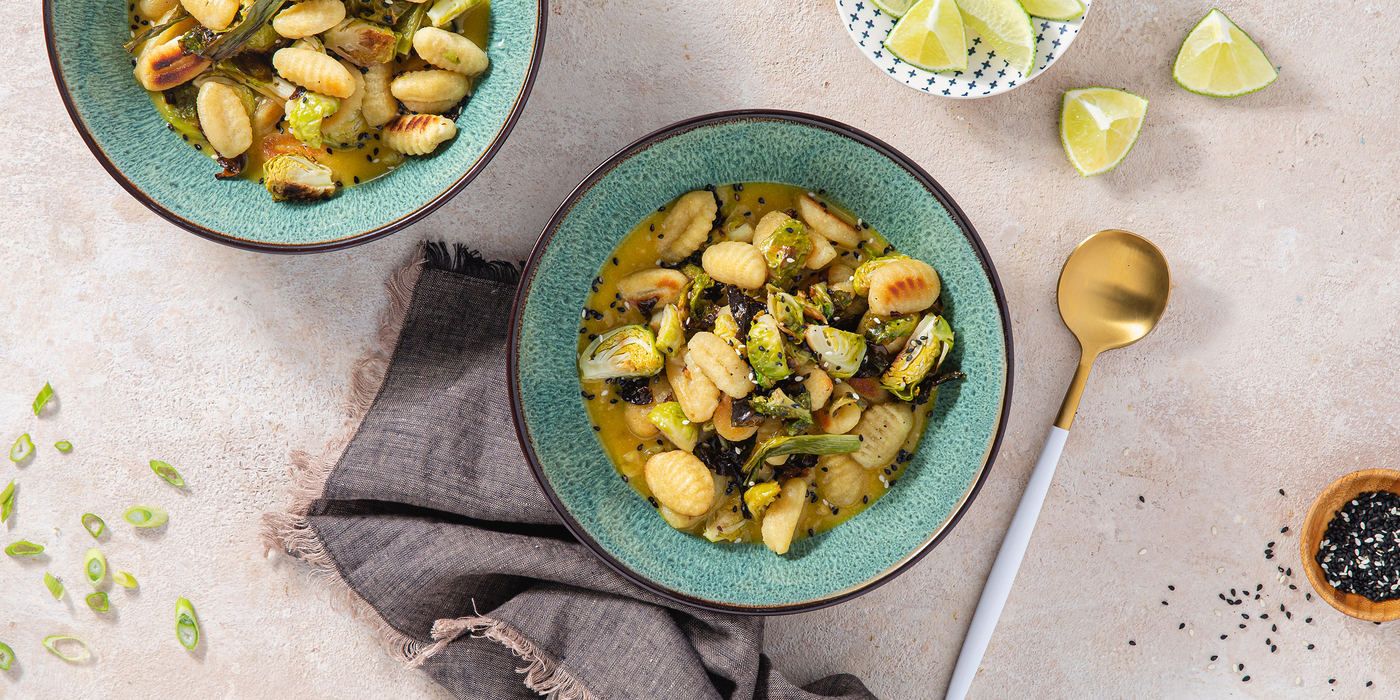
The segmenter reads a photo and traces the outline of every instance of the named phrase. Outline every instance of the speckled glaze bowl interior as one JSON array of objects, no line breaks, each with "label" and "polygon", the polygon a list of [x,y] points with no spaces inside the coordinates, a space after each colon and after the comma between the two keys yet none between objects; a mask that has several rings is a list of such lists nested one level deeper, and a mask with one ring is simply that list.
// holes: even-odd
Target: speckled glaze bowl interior
[{"label": "speckled glaze bowl interior", "polygon": [[[637,141],[598,168],[565,201],[543,233],[527,265],[517,297],[508,362],[511,396],[521,443],[541,485],[575,535],[618,571],[657,593],[694,606],[750,614],[779,614],[815,609],[854,597],[894,577],[937,544],[965,511],[985,479],[999,446],[1010,402],[1012,353],[1009,318],[996,272],[972,226],[948,195],[918,166],[877,139],[835,122],[795,112],[727,112],[681,122]],[[704,185],[760,181],[777,182],[825,190],[826,196],[869,222],[903,252],[932,263],[942,276],[943,296],[958,341],[949,366],[962,368],[969,378],[940,392],[920,450],[893,490],[860,515],[824,534],[797,541],[786,556],[777,556],[761,545],[718,545],[674,530],[619,477],[595,438],[581,399],[575,365],[578,321],[592,280],[620,238],[657,206]]]},{"label": "speckled glaze bowl interior", "polygon": [[357,245],[394,232],[427,215],[462,189],[481,171],[506,138],[524,106],[543,50],[548,0],[493,0],[489,55],[492,64],[456,121],[459,133],[451,143],[431,157],[415,158],[384,178],[346,189],[330,201],[315,203],[273,202],[263,187],[253,180],[215,181],[216,164],[172,135],[133,76],[131,59],[121,45],[128,40],[127,3],[86,0],[44,0],[46,42],[54,75],[74,125],[99,161],[128,192],[165,219],[200,236],[242,248],[271,252],[315,252]]}]

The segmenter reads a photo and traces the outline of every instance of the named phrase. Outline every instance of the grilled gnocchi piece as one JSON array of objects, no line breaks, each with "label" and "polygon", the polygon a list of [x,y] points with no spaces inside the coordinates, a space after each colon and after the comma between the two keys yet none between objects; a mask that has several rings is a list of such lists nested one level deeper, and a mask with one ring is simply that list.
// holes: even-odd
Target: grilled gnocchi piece
[{"label": "grilled gnocchi piece", "polygon": [[824,237],[809,229],[807,234],[813,245],[813,251],[808,258],[805,267],[814,270],[819,270],[824,268],[835,260],[839,254],[830,242]]},{"label": "grilled gnocchi piece", "polygon": [[277,51],[273,56],[273,65],[282,77],[311,91],[342,99],[351,97],[354,93],[356,85],[349,71],[339,62],[327,55],[310,50],[294,48],[285,48]]},{"label": "grilled gnocchi piece", "polygon": [[642,306],[650,303],[654,308],[677,302],[680,298],[681,292],[690,281],[685,274],[677,270],[661,268],[652,268],[627,275],[617,282],[617,289],[623,300]]},{"label": "grilled gnocchi piece", "polygon": [[883,316],[920,312],[932,306],[941,293],[941,282],[935,270],[925,262],[913,259],[891,261],[870,274],[868,299],[871,312]]},{"label": "grilled gnocchi piece", "polygon": [[679,262],[697,250],[708,238],[718,210],[718,205],[713,194],[706,190],[696,190],[683,195],[673,206],[660,227],[662,243],[659,247],[662,260],[669,262]]},{"label": "grilled gnocchi piece", "polygon": [[798,213],[808,226],[834,244],[846,248],[856,248],[861,240],[860,234],[855,228],[830,212],[808,192],[795,198]]},{"label": "grilled gnocchi piece", "polygon": [[702,257],[702,267],[711,278],[723,284],[732,284],[743,289],[758,289],[763,286],[768,274],[768,268],[763,256],[756,247],[748,243],[733,241],[724,241],[711,246],[706,249]]},{"label": "grilled gnocchi piece", "polygon": [[715,334],[708,332],[698,332],[689,340],[690,357],[712,383],[729,397],[744,398],[755,388],[755,382],[750,379],[751,371],[748,365],[730,345]]},{"label": "grilled gnocchi piece", "polygon": [[172,9],[180,4],[179,0],[141,0],[137,3],[140,14],[144,17],[153,20],[161,18]]},{"label": "grilled gnocchi piece", "polygon": [[408,155],[425,155],[432,152],[440,144],[454,137],[457,132],[456,125],[452,121],[437,115],[413,114],[400,117],[385,127],[382,137],[383,142],[391,148]]},{"label": "grilled gnocchi piece", "polygon": [[172,26],[147,42],[136,59],[135,76],[139,84],[146,90],[161,91],[176,87],[193,79],[211,65],[211,61],[193,54],[187,54],[180,44],[180,37],[199,24],[191,17]]},{"label": "grilled gnocchi piece", "polygon": [[913,427],[914,421],[910,405],[901,403],[876,404],[865,411],[855,429],[855,433],[862,437],[861,449],[851,456],[857,462],[868,469],[885,466],[894,460]]},{"label": "grilled gnocchi piece", "polygon": [[201,128],[206,138],[221,157],[231,159],[243,154],[252,144],[252,128],[250,118],[242,100],[235,89],[225,84],[211,81],[203,84],[200,88],[197,99],[197,112]]},{"label": "grilled gnocchi piece", "polygon": [[466,97],[470,89],[470,81],[460,74],[443,70],[425,70],[404,73],[393,80],[390,85],[391,94],[412,111],[420,113],[440,113],[450,109]]},{"label": "grilled gnocchi piece", "polygon": [[363,75],[365,82],[365,96],[361,106],[362,113],[368,126],[381,126],[394,119],[399,110],[399,105],[390,90],[390,80],[394,69],[388,64],[381,64],[369,68]]},{"label": "grilled gnocchi piece", "polygon": [[764,545],[777,554],[785,554],[790,547],[797,525],[807,501],[807,482],[800,478],[792,478],[785,482],[777,499],[765,512],[761,529]]},{"label": "grilled gnocchi piece", "polygon": [[688,452],[679,449],[655,454],[646,461],[644,473],[647,486],[660,504],[683,516],[703,516],[710,508],[715,499],[715,483],[711,473],[703,462]]},{"label": "grilled gnocchi piece", "polygon": [[307,0],[292,5],[275,16],[272,21],[273,28],[282,38],[299,39],[319,34],[336,27],[346,16],[346,8],[341,0]]},{"label": "grilled gnocchi piece", "polygon": [[240,0],[181,0],[181,4],[198,23],[215,32],[222,31],[228,27],[237,14],[240,7]]},{"label": "grilled gnocchi piece", "polygon": [[854,428],[861,419],[862,408],[855,400],[859,398],[859,394],[849,384],[839,383],[834,386],[830,399],[831,410],[815,410],[813,416],[817,425],[827,434],[847,434]]},{"label": "grilled gnocchi piece", "polygon": [[477,75],[485,71],[489,64],[486,54],[472,41],[459,34],[432,27],[424,27],[415,32],[413,38],[413,46],[421,58],[439,68],[469,77]]}]

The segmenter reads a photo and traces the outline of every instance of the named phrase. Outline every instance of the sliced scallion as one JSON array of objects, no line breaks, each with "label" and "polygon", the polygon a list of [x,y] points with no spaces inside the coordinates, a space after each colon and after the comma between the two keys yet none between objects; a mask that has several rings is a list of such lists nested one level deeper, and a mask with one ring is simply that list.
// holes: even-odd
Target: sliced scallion
[{"label": "sliced scallion", "polygon": [[20,436],[11,447],[9,458],[13,462],[19,463],[34,453],[34,445],[29,435],[26,433]]},{"label": "sliced scallion", "polygon": [[136,588],[138,585],[136,578],[128,573],[119,571],[112,574],[112,579],[116,584],[126,588]]},{"label": "sliced scallion", "polygon": [[[43,646],[59,657],[70,662],[78,662],[87,659],[91,653],[83,640],[75,636],[63,635],[46,637],[42,642]],[[65,653],[59,649],[59,643],[72,643],[81,647],[81,653]]]},{"label": "sliced scallion", "polygon": [[87,551],[84,561],[84,566],[85,576],[89,584],[95,586],[99,584],[106,574],[106,563],[104,555],[96,548],[92,548]]},{"label": "sliced scallion", "polygon": [[168,463],[163,461],[153,460],[149,462],[151,469],[173,486],[180,487],[184,487],[185,483],[180,474]]},{"label": "sliced scallion", "polygon": [[105,528],[105,523],[101,517],[91,513],[87,513],[81,516],[81,521],[86,530],[95,538],[99,537]]},{"label": "sliced scallion", "polygon": [[72,447],[72,443],[66,440],[55,442],[54,447],[61,452],[67,452],[71,451]]},{"label": "sliced scallion", "polygon": [[19,541],[10,545],[4,550],[6,554],[14,556],[19,555],[34,555],[44,552],[44,546],[26,541]]},{"label": "sliced scallion", "polygon": [[12,479],[3,491],[0,491],[0,522],[7,520],[12,509],[14,498],[14,480]]},{"label": "sliced scallion", "polygon": [[107,594],[101,591],[97,591],[86,596],[86,602],[92,609],[106,612],[109,608],[109,599]]},{"label": "sliced scallion", "polygon": [[35,398],[32,405],[34,414],[39,415],[43,407],[50,399],[54,393],[50,383],[46,382]]},{"label": "sliced scallion", "polygon": [[50,573],[46,572],[44,576],[44,584],[56,600],[61,600],[65,590],[63,585],[57,578],[53,577]]},{"label": "sliced scallion", "polygon": [[125,520],[133,526],[145,528],[157,527],[167,522],[169,514],[158,508],[143,506],[136,506],[126,510],[123,516]]},{"label": "sliced scallion", "polygon": [[199,639],[199,628],[192,605],[187,599],[182,597],[177,600],[177,624],[176,629],[178,641],[187,649],[192,650],[197,646]]},{"label": "sliced scallion", "polygon": [[15,659],[15,655],[11,647],[0,641],[0,670],[9,670],[11,663]]}]

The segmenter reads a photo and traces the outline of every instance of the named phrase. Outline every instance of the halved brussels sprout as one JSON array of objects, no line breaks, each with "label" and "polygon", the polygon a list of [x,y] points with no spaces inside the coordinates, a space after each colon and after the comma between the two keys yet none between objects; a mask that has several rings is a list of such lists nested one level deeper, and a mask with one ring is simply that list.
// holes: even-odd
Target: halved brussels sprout
[{"label": "halved brussels sprout", "polygon": [[780,329],[795,337],[801,337],[806,326],[802,304],[792,295],[770,286],[769,289],[767,305],[769,312],[778,322]]},{"label": "halved brussels sprout", "polygon": [[799,271],[803,269],[814,248],[802,222],[790,218],[780,223],[772,235],[762,242],[759,248],[769,266],[771,282],[780,287],[786,286]]},{"label": "halved brussels sprout", "polygon": [[953,345],[953,336],[950,326],[942,317],[928,314],[918,323],[909,341],[880,379],[880,385],[902,400],[908,401],[913,399],[919,384],[930,371],[935,371]]},{"label": "halved brussels sprout", "polygon": [[746,216],[736,211],[728,216],[722,225],[721,230],[727,240],[734,241],[751,242],[754,234],[753,226]]},{"label": "halved brussels sprout", "polygon": [[[682,294],[682,303],[685,303],[691,318],[699,320],[706,315],[706,306],[708,302],[705,298],[705,293],[714,283],[711,277],[697,266],[687,265],[683,272],[692,279],[691,284]],[[689,268],[695,268],[696,272],[693,275]]]},{"label": "halved brussels sprout", "polygon": [[893,261],[910,259],[909,255],[897,254],[888,256],[872,258],[859,266],[850,280],[854,293],[860,296],[868,296],[869,288],[869,277],[874,271]]},{"label": "halved brussels sprout", "polygon": [[606,379],[611,378],[653,376],[664,368],[664,356],[656,348],[655,337],[650,329],[642,325],[627,325],[603,333],[590,344],[580,357],[578,363],[582,379]]},{"label": "halved brussels sprout", "polygon": [[827,289],[826,283],[822,282],[811,286],[805,294],[799,292],[799,299],[803,306],[804,313],[807,317],[824,324],[828,323],[835,313],[836,307],[834,302]]},{"label": "halved brussels sprout", "polygon": [[770,396],[756,396],[750,399],[751,406],[759,413],[786,421],[794,421],[788,425],[788,434],[793,436],[813,424],[810,406],[810,396],[806,393],[802,393],[797,398],[790,397],[781,389],[775,389]]},{"label": "halved brussels sprout", "polygon": [[722,339],[739,353],[743,354],[746,348],[744,343],[739,337],[740,327],[730,307],[725,305],[719,309],[715,318],[713,333]]},{"label": "halved brussels sprout", "polygon": [[773,481],[769,481],[754,485],[746,490],[743,497],[745,504],[754,517],[758,517],[777,497],[781,490],[781,485]]},{"label": "halved brussels sprout", "polygon": [[771,388],[776,382],[788,378],[793,372],[788,363],[784,340],[776,320],[770,313],[761,313],[754,320],[748,334],[747,351],[748,360],[754,371],[756,383],[766,388]]},{"label": "halved brussels sprout", "polygon": [[655,344],[658,350],[671,357],[676,357],[679,350],[684,343],[685,337],[680,315],[675,304],[667,304],[652,321],[657,324]]},{"label": "halved brussels sprout", "polygon": [[859,335],[827,326],[813,325],[808,327],[805,335],[808,346],[818,355],[820,367],[833,378],[850,378],[860,369],[866,350],[866,340]]},{"label": "halved brussels sprout", "polygon": [[882,345],[887,344],[901,337],[908,336],[912,334],[920,318],[917,314],[893,317],[885,317],[877,315],[872,312],[867,312],[863,317],[857,329],[869,342]]},{"label": "halved brussels sprout", "polygon": [[654,425],[674,444],[680,449],[690,452],[695,448],[699,437],[699,427],[687,419],[681,406],[678,402],[673,401],[660,404],[647,413],[648,420]]}]

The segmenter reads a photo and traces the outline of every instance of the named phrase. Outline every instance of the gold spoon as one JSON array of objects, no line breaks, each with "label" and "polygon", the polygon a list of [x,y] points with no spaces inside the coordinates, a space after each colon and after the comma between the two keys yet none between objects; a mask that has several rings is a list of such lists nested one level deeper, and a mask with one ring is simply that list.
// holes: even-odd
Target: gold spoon
[{"label": "gold spoon", "polygon": [[1044,501],[1095,359],[1104,351],[1124,347],[1144,338],[1157,324],[1167,305],[1170,292],[1170,269],[1160,250],[1148,240],[1127,231],[1111,229],[1094,234],[1077,246],[1065,264],[1057,287],[1060,316],[1081,345],[1081,360],[989,576],[955,668],[945,699],[962,700],[970,687],[1008,597]]}]

